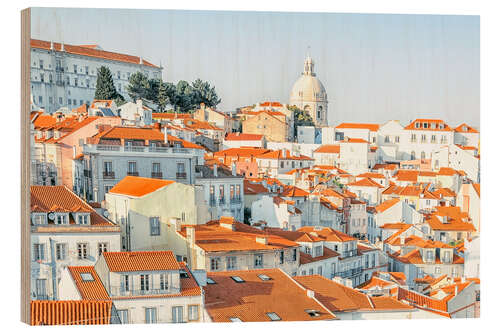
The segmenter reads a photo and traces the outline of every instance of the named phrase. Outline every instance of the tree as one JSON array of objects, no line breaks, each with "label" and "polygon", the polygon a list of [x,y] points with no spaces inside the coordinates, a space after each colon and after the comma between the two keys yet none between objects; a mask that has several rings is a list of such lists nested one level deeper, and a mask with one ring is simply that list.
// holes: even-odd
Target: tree
[{"label": "tree", "polygon": [[193,108],[193,89],[187,81],[182,80],[177,83],[175,92],[174,97],[173,105],[174,105],[182,112],[190,112]]},{"label": "tree", "polygon": [[294,105],[292,106],[286,106],[289,110],[293,111],[294,117],[294,136],[298,135],[297,134],[297,126],[314,126],[314,122],[312,118],[308,112]]},{"label": "tree", "polygon": [[94,99],[101,100],[108,100],[112,99],[113,100],[121,98],[123,99],[123,97],[117,93],[113,80],[111,72],[108,67],[102,66],[97,70],[97,79],[96,88],[95,92]]},{"label": "tree", "polygon": [[148,79],[148,84],[146,92],[146,96],[144,96],[144,98],[156,104],[158,104],[159,92],[160,87],[162,83],[162,79],[150,79],[149,81]]},{"label": "tree", "polygon": [[132,74],[129,79],[129,83],[126,88],[128,94],[133,101],[140,99],[147,99],[151,95],[150,88],[150,82],[144,74],[140,72],[135,72],[137,73]]},{"label": "tree", "polygon": [[215,90],[215,87],[211,87],[209,83],[200,79],[196,79],[192,84],[193,94],[192,101],[195,107],[199,107],[202,102],[209,107],[214,107],[219,104],[221,100],[218,96]]}]

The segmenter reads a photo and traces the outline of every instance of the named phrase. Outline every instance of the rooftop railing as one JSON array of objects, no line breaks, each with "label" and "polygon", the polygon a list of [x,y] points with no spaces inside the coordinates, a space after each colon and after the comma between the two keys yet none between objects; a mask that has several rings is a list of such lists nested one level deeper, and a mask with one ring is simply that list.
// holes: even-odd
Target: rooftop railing
[{"label": "rooftop railing", "polygon": [[190,148],[174,147],[166,147],[144,146],[129,146],[115,145],[93,144],[86,144],[84,147],[84,152],[100,152],[98,151],[107,152],[105,151],[114,152],[127,152],[150,153],[178,154],[194,154],[194,150]]}]

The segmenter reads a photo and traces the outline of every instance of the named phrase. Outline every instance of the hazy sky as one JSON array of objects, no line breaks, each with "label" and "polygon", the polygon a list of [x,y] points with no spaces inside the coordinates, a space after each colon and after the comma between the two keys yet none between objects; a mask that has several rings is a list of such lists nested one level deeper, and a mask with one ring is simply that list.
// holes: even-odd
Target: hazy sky
[{"label": "hazy sky", "polygon": [[316,64],[315,71],[327,90],[329,102],[329,124],[337,124],[342,121],[359,122],[383,122],[397,118],[404,124],[417,117],[443,117],[452,127],[464,121],[473,126],[479,126],[479,16],[405,15],[306,13],[234,12],[97,9],[64,9],[34,8],[32,12],[32,37],[45,40],[62,41],[69,44],[99,44],[103,49],[140,56],[156,64],[164,65],[163,80],[175,82],[181,79],[191,81],[200,78],[213,84],[222,100],[218,108],[224,111],[266,100],[288,102],[291,87],[301,73],[308,46]]}]

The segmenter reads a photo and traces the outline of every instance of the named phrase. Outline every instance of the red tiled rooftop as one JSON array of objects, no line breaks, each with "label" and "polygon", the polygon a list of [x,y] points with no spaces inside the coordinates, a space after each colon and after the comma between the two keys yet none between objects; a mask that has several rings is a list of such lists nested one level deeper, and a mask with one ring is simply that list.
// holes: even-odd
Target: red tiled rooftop
[{"label": "red tiled rooftop", "polygon": [[175,183],[175,181],[169,180],[158,179],[141,177],[131,176],[126,176],[111,189],[110,188],[109,193],[116,194],[131,196],[136,197],[141,197],[145,195],[149,194],[171,184]]}]

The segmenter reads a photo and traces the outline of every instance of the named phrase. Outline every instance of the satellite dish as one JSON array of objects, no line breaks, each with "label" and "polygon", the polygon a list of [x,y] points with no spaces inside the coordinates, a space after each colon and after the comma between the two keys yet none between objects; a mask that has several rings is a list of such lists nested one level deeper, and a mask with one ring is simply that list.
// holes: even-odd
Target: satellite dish
[{"label": "satellite dish", "polygon": [[48,214],[48,218],[51,220],[54,220],[55,218],[55,214],[52,212]]}]

